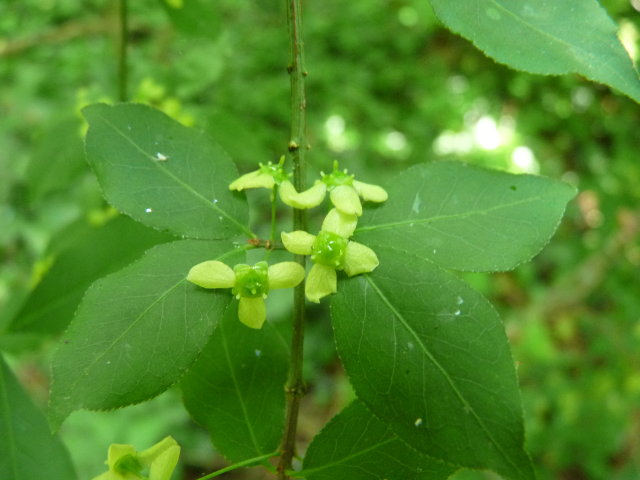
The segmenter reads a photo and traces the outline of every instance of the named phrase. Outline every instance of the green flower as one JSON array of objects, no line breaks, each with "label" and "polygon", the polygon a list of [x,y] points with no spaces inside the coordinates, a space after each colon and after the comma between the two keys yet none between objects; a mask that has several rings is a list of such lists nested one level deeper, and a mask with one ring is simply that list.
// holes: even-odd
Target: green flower
[{"label": "green flower", "polygon": [[302,255],[310,255],[314,264],[308,275],[305,287],[305,294],[308,300],[319,304],[321,298],[337,291],[337,277],[336,270],[344,270],[350,277],[356,275],[373,271],[379,264],[378,258],[373,250],[366,246],[348,239],[354,232],[357,222],[357,217],[353,215],[345,215],[333,208],[326,217],[318,235],[313,235],[303,231],[283,232],[281,236],[285,248],[292,253]]},{"label": "green flower", "polygon": [[270,266],[264,261],[257,263],[253,266],[238,263],[233,269],[219,261],[206,261],[192,267],[188,273],[187,280],[201,287],[210,289],[225,288],[231,288],[233,293],[239,301],[238,310],[239,320],[248,327],[260,330],[266,318],[266,308],[264,300],[270,290],[296,287],[304,278],[305,272],[302,266],[294,262],[282,262]]},{"label": "green flower", "polygon": [[388,194],[382,187],[357,181],[353,175],[348,174],[347,170],[338,170],[338,163],[334,161],[334,169],[329,175],[322,173],[322,179],[318,181],[308,190],[298,193],[291,182],[283,181],[280,187],[280,197],[284,203],[295,208],[302,209],[313,208],[322,202],[328,189],[330,193],[330,200],[337,210],[346,215],[362,216],[362,205],[360,199],[379,203],[387,200]]},{"label": "green flower", "polygon": [[[153,446],[139,453],[135,449],[132,445],[116,444],[110,445],[108,452],[108,459],[105,463],[110,467],[108,471],[94,478],[93,480],[169,480],[177,464],[180,452],[180,447],[172,437],[168,436]],[[148,472],[147,476],[142,472]]]},{"label": "green flower", "polygon": [[327,189],[326,184],[319,180],[315,182],[314,186],[300,193],[298,193],[294,186],[290,181],[286,180],[281,183],[279,191],[280,198],[285,204],[298,209],[308,209],[319,205],[324,200]]},{"label": "green flower", "polygon": [[289,175],[285,172],[283,167],[285,158],[283,155],[277,165],[269,162],[264,166],[261,162],[258,169],[241,176],[229,185],[229,189],[241,191],[245,189],[262,188],[272,189],[277,184],[279,184],[288,179]]}]

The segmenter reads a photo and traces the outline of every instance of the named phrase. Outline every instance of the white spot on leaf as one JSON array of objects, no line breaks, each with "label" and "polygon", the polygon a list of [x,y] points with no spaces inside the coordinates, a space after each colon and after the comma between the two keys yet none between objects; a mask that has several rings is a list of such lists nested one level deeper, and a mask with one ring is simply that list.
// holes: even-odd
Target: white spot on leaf
[{"label": "white spot on leaf", "polygon": [[146,208],[145,211],[145,213],[152,213],[153,209],[152,211],[152,208]]},{"label": "white spot on leaf", "polygon": [[414,423],[415,428],[416,427],[420,427],[423,423],[423,419],[421,418],[417,418]]},{"label": "white spot on leaf", "polygon": [[413,201],[412,210],[414,213],[418,213],[420,212],[421,204],[421,200],[419,196],[419,194],[416,194]]},{"label": "white spot on leaf", "polygon": [[156,161],[163,162],[168,160],[169,158],[169,157],[159,152],[157,152],[155,158]]}]

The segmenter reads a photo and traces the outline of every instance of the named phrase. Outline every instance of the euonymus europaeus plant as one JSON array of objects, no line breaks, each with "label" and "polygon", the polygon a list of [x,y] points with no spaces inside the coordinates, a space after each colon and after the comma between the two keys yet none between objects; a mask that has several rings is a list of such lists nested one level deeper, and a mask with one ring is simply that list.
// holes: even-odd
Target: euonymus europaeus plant
[{"label": "euonymus europaeus plant", "polygon": [[[534,479],[534,468],[524,448],[523,421],[516,374],[502,323],[489,303],[455,273],[507,271],[532,258],[549,241],[575,191],[567,184],[542,177],[509,174],[453,162],[429,162],[414,166],[378,186],[369,183],[366,174],[332,162],[308,185],[305,173],[305,74],[299,0],[287,1],[291,43],[291,131],[282,151],[257,159],[255,169],[242,175],[215,141],[149,107],[133,103],[97,104],[85,108],[87,158],[109,203],[135,221],[181,238],[149,248],[137,259],[127,257],[124,268],[93,283],[85,295],[53,359],[49,420],[54,430],[76,409],[107,410],[143,402],[178,384],[190,415],[209,430],[214,446],[237,467],[262,464],[282,478],[337,479],[445,479],[460,468],[490,469],[509,479]],[[498,61],[529,72],[552,74],[576,72],[640,100],[638,75],[615,35],[615,26],[595,0],[540,2],[489,0],[473,3],[430,0],[440,19]],[[301,371],[306,302],[327,302],[338,352],[357,397],[312,440],[299,467],[294,468],[296,425],[304,384]],[[181,448],[168,436],[143,451],[113,442],[101,480],[142,478],[168,480],[178,460]],[[270,323],[267,298],[272,290],[292,288],[292,326],[285,336]],[[264,212],[251,212],[244,192],[250,188],[271,201],[269,236],[259,237],[250,220]],[[61,459],[49,465],[54,479],[71,470],[55,444],[30,445],[29,455]],[[24,395],[2,363],[0,383],[7,404],[21,404]],[[141,238],[141,250],[167,238]],[[322,211],[320,222],[309,222],[306,211]],[[35,478],[38,474],[24,470],[15,478]],[[31,432],[42,432],[45,423],[34,422]],[[289,209],[293,226],[280,220]],[[28,405],[21,414],[33,415]]]}]

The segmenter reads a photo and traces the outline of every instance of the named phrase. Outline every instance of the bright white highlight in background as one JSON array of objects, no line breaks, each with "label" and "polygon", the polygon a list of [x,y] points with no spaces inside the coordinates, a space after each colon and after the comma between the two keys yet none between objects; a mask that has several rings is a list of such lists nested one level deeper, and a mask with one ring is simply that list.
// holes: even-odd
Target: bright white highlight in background
[{"label": "bright white highlight in background", "polygon": [[491,116],[482,116],[475,124],[473,127],[473,136],[476,143],[479,147],[485,150],[494,150],[503,144],[503,139],[496,122]]},{"label": "bright white highlight in background", "polygon": [[333,151],[341,152],[347,147],[347,139],[345,133],[346,127],[344,118],[339,115],[330,115],[325,122],[324,127],[326,139],[329,146]]},{"label": "bright white highlight in background", "polygon": [[407,146],[407,141],[405,135],[400,132],[396,131],[390,131],[386,136],[384,142],[385,142],[385,146],[391,150],[396,152],[404,150]]},{"label": "bright white highlight in background", "polygon": [[513,150],[511,157],[511,161],[516,170],[523,173],[527,173],[538,174],[540,169],[539,165],[531,149],[525,146],[518,146]]},{"label": "bright white highlight in background", "polygon": [[458,154],[468,154],[473,148],[473,138],[471,134],[467,132],[462,132],[458,133],[448,130],[446,130],[437,137],[433,146],[435,153],[439,155]]}]

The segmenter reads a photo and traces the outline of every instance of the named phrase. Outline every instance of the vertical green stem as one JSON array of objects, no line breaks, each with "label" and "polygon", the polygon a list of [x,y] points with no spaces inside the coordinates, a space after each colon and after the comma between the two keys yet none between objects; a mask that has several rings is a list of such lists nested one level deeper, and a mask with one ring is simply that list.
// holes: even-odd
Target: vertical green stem
[{"label": "vertical green stem", "polygon": [[[290,48],[290,63],[288,69],[290,76],[291,98],[291,134],[288,147],[293,163],[293,184],[298,191],[304,191],[304,155],[307,148],[305,131],[306,127],[306,111],[304,53],[302,35],[301,0],[286,0]],[[305,300],[304,282],[294,289],[294,314],[292,336],[290,368],[285,390],[287,399],[285,428],[280,449],[282,454],[277,468],[279,480],[285,480],[289,478],[286,471],[291,469],[295,448],[298,417],[301,399],[304,394],[304,384],[302,376],[302,365],[304,334]],[[306,211],[294,209],[293,230],[307,230]],[[297,255],[294,260],[304,267],[306,257]]]},{"label": "vertical green stem", "polygon": [[119,26],[118,49],[118,100],[124,102],[128,100],[127,84],[128,72],[127,52],[128,36],[128,9],[127,0],[118,0],[118,22]]},{"label": "vertical green stem", "polygon": [[278,184],[273,187],[271,195],[272,195],[271,202],[271,221],[270,240],[271,246],[272,248],[276,240],[276,230],[277,208]]}]

